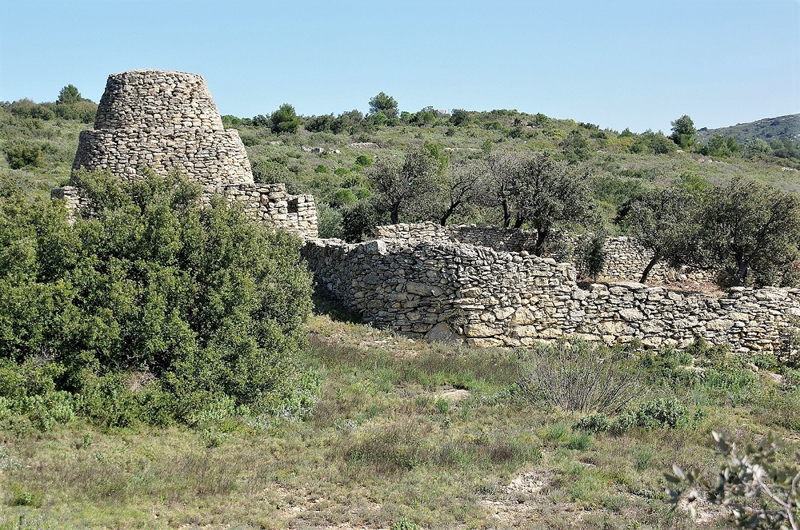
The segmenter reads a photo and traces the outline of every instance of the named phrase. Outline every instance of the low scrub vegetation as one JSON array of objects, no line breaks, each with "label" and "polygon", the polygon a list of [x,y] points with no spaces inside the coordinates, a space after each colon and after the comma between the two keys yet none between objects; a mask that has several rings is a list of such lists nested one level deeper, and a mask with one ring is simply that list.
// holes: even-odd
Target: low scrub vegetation
[{"label": "low scrub vegetation", "polygon": [[[236,524],[243,528],[274,527],[350,527],[444,528],[465,527],[598,528],[696,528],[689,511],[673,508],[664,475],[674,465],[712,475],[719,470],[713,449],[707,442],[712,431],[726,432],[739,446],[758,441],[772,431],[785,440],[786,448],[775,454],[777,467],[788,465],[797,446],[792,434],[800,427],[800,398],[792,369],[769,361],[767,356],[738,357],[699,342],[686,352],[667,350],[661,356],[637,347],[610,349],[572,340],[538,351],[476,350],[416,342],[358,324],[339,323],[320,313],[309,320],[309,346],[298,358],[325,381],[305,420],[281,415],[243,415],[221,401],[196,413],[192,425],[154,428],[138,422],[108,430],[78,411],[73,418],[63,406],[69,398],[52,386],[45,403],[12,396],[29,408],[10,413],[17,419],[0,433],[0,483],[5,493],[0,524],[16,527],[21,519],[39,527],[126,527],[145,520],[152,527]],[[637,391],[618,409],[569,411],[529,386],[534,355],[558,357],[565,358],[564,374],[581,359],[617,363],[638,376]],[[730,513],[704,500],[696,509],[701,528],[726,526]],[[745,383],[720,385],[710,374],[712,369]]]},{"label": "low scrub vegetation", "polygon": [[230,417],[268,414],[303,415],[311,406],[317,385],[315,378],[299,364],[297,358],[304,341],[302,325],[310,311],[311,276],[299,263],[299,239],[247,220],[240,211],[221,198],[213,199],[209,208],[200,208],[200,189],[177,174],[164,178],[153,175],[130,185],[103,174],[77,176],[95,206],[91,215],[69,224],[63,204],[47,201],[30,202],[12,182],[4,181],[0,197],[0,420],[6,428],[23,429],[29,424],[43,432],[80,414],[100,425],[121,427],[140,422],[164,426],[176,422],[198,425]]}]

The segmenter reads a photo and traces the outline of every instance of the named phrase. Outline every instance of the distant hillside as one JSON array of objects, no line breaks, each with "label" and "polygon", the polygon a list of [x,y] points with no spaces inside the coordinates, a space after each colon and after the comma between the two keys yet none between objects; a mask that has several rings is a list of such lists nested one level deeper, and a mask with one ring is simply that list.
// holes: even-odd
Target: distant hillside
[{"label": "distant hillside", "polygon": [[767,141],[774,139],[787,140],[800,140],[800,113],[772,118],[767,118],[753,122],[739,124],[732,126],[713,129],[704,128],[697,131],[698,138],[704,141],[715,135],[732,137],[741,144],[745,144],[757,138]]}]

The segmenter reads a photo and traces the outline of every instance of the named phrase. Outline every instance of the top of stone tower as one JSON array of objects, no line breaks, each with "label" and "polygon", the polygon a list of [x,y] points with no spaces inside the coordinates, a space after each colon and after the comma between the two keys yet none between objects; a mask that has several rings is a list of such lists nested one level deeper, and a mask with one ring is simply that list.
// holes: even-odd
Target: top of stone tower
[{"label": "top of stone tower", "polygon": [[154,70],[134,70],[109,75],[103,96],[100,101],[95,122],[95,130],[134,129],[198,129],[220,131],[224,130],[219,113],[202,75],[172,71]]}]

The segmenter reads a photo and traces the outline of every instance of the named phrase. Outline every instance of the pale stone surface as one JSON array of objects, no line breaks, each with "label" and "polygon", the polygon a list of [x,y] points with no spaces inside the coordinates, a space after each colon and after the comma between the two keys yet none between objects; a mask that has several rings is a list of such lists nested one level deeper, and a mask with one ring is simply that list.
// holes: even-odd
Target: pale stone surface
[{"label": "pale stone surface", "polygon": [[[380,227],[383,246],[372,243],[348,244],[335,240],[309,240],[302,251],[320,286],[325,286],[332,296],[376,326],[389,327],[414,336],[437,335],[446,327],[474,346],[520,346],[573,334],[612,344],[638,339],[653,349],[669,344],[683,349],[699,337],[713,344],[731,343],[734,352],[775,351],[781,346],[780,337],[790,315],[800,312],[800,289],[764,289],[736,288],[720,297],[688,292],[679,293],[634,282],[596,283],[583,290],[576,282],[572,266],[520,252],[509,252],[440,237],[446,228],[456,233],[460,228],[425,224]],[[490,242],[493,236],[484,234],[482,240],[474,226],[464,232],[477,241]],[[398,301],[397,294],[408,295],[408,301]],[[413,239],[414,229],[418,228],[419,240]]]},{"label": "pale stone surface", "polygon": [[[445,241],[463,243],[505,251],[519,253],[514,259],[522,259],[532,252],[536,239],[535,232],[517,229],[505,229],[498,227],[474,226],[442,226],[431,223],[401,224],[376,227],[376,239],[405,240],[411,242],[428,242]],[[611,237],[605,243],[606,258],[605,265],[599,276],[606,279],[638,281],[651,256],[649,252],[629,237]],[[707,271],[687,269],[671,269],[664,262],[660,262],[651,270],[648,280],[657,283],[669,283],[688,280],[709,282],[713,280],[713,274]],[[574,246],[578,237],[568,234],[556,234],[556,237],[562,237],[568,245]],[[570,274],[576,274],[573,268]]]}]

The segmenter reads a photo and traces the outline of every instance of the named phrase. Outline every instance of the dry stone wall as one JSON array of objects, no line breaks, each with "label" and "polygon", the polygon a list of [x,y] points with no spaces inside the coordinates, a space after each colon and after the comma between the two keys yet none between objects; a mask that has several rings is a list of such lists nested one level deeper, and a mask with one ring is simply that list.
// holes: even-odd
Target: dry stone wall
[{"label": "dry stone wall", "polygon": [[[195,74],[154,70],[138,70],[110,75],[98,108],[94,130],[82,131],[72,170],[105,170],[125,180],[139,179],[145,167],[162,175],[176,169],[204,187],[205,201],[214,193],[224,193],[230,200],[243,204],[246,213],[256,219],[269,222],[305,237],[317,237],[317,223],[315,203],[311,195],[289,196],[283,185],[254,183],[251,169],[245,149],[237,131],[224,129],[221,118],[203,77]],[[71,211],[90,206],[78,187],[69,186],[52,191],[52,197],[65,200]]]},{"label": "dry stone wall", "polygon": [[[418,242],[454,242],[487,247],[499,251],[518,252],[525,251],[532,252],[535,246],[536,232],[518,229],[506,229],[498,227],[469,225],[455,226],[443,226],[433,223],[421,223],[419,224],[400,224],[375,227],[375,235],[376,239],[401,241],[412,245]],[[607,280],[638,281],[652,255],[648,250],[628,237],[610,237],[605,242],[606,259],[600,278]],[[665,284],[687,280],[708,282],[713,280],[711,272],[687,268],[675,269],[670,267],[663,261],[656,264],[651,271],[648,278],[651,283],[661,283]],[[555,236],[566,238],[573,247],[577,242],[577,236],[563,234]]]},{"label": "dry stone wall", "polygon": [[[603,279],[611,279],[637,281],[641,278],[642,273],[652,257],[652,253],[634,240],[624,236],[607,238],[604,248],[606,256],[603,270],[600,275]],[[670,267],[665,261],[658,261],[648,275],[648,282],[653,283],[667,284],[684,281],[704,282],[713,283],[715,275],[713,271],[683,267],[678,269]]]},{"label": "dry stone wall", "polygon": [[284,183],[276,184],[244,184],[225,186],[218,189],[231,200],[240,203],[243,207],[246,214],[255,219],[274,223],[304,238],[317,238],[317,219],[315,203],[312,195],[288,195]]},{"label": "dry stone wall", "polygon": [[503,251],[532,251],[535,245],[536,234],[529,231],[488,226],[464,225],[442,226],[435,223],[428,222],[416,224],[398,224],[375,227],[375,239],[404,241],[410,244],[417,242],[455,242],[481,246]]},{"label": "dry stone wall", "polygon": [[699,337],[715,344],[730,343],[737,352],[777,350],[781,336],[791,315],[800,315],[800,290],[769,288],[757,290],[736,287],[721,297],[672,291],[631,282],[593,284],[586,290],[576,284],[576,272],[570,264],[533,256],[525,252],[505,252],[468,244],[439,241],[413,243],[389,239],[351,245],[337,240],[312,240],[302,250],[320,287],[368,322],[432,340],[463,340],[474,346],[522,346],[571,334],[611,344],[640,340],[650,348],[670,344],[683,348]]}]

